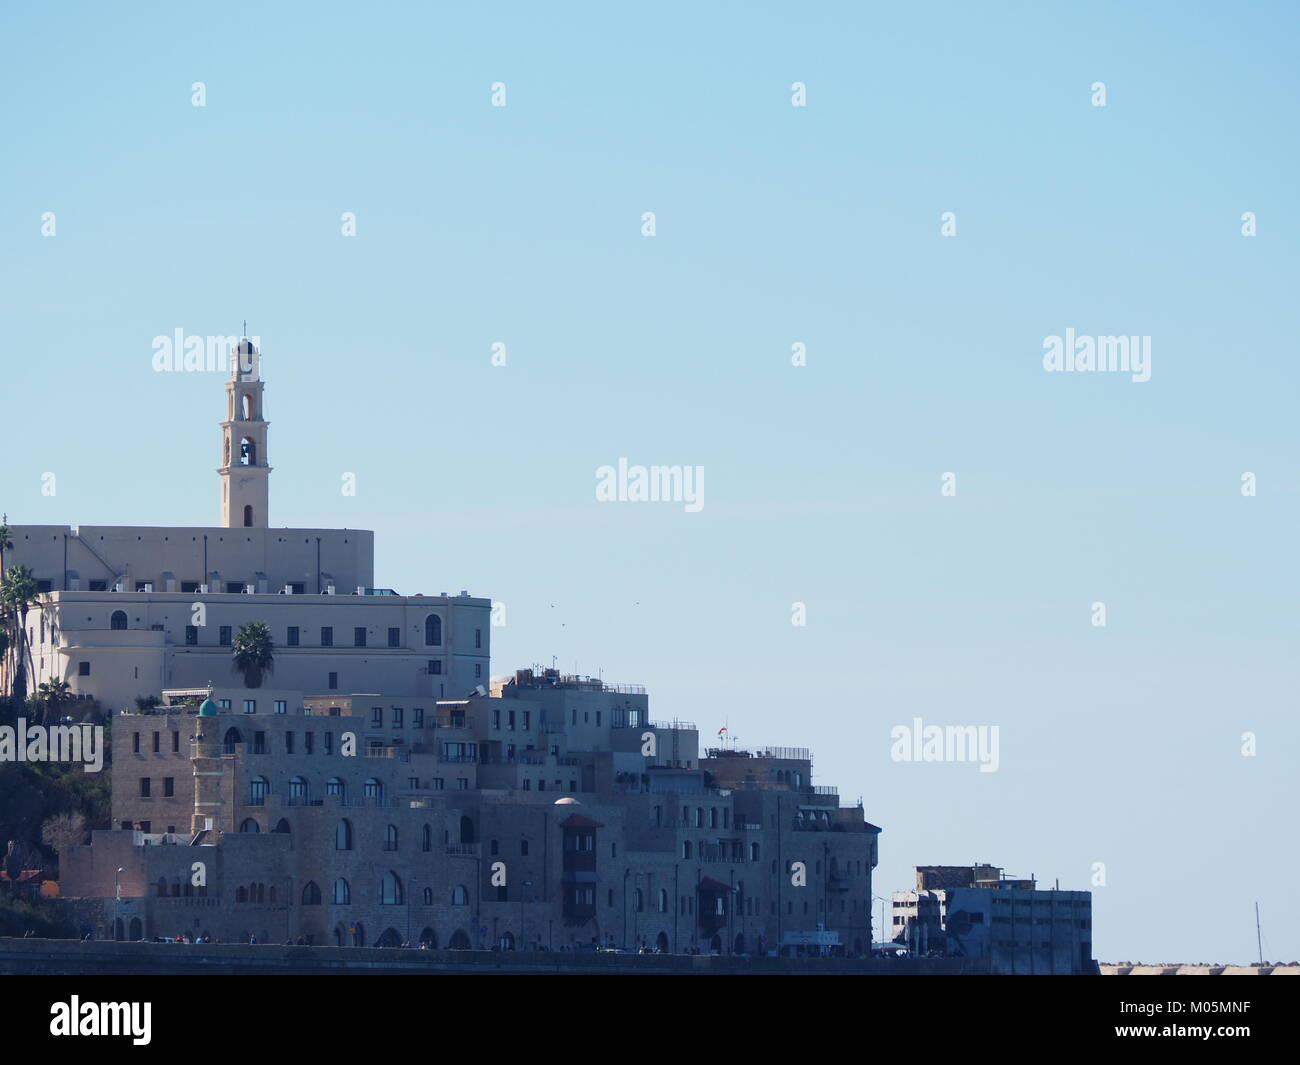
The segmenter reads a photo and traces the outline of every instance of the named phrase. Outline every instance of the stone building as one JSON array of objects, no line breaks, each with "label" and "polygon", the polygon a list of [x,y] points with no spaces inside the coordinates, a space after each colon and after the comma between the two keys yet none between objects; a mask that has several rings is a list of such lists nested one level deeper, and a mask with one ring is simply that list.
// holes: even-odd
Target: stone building
[{"label": "stone building", "polygon": [[[11,561],[31,566],[43,592],[28,618],[36,682],[57,677],[113,713],[112,827],[61,853],[61,893],[86,927],[105,937],[208,936],[221,940],[553,950],[603,946],[728,953],[864,953],[870,949],[872,882],[879,830],[832,788],[814,785],[811,754],[799,748],[701,750],[694,724],[652,720],[645,690],[543,670],[490,679],[490,600],[468,595],[404,596],[374,586],[373,534],[358,530],[270,529],[268,452],[259,353],[245,339],[233,354],[222,433],[221,526],[210,528],[15,527]],[[231,635],[249,620],[270,625],[276,660],[265,687],[247,687],[231,667]],[[163,698],[159,708],[134,709],[142,695]]]},{"label": "stone building", "polygon": [[917,956],[933,955],[983,959],[995,974],[1093,974],[1098,970],[1092,956],[1091,892],[1081,891],[1038,890],[1034,879],[1005,878],[1000,867],[978,864],[971,866],[928,866],[916,868],[916,891],[893,893],[893,939]]}]

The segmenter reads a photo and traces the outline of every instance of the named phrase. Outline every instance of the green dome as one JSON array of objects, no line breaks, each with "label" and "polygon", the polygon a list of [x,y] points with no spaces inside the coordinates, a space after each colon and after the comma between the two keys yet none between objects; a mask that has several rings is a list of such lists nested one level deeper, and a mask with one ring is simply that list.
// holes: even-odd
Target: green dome
[{"label": "green dome", "polygon": [[210,698],[203,701],[199,708],[199,716],[216,716],[218,713],[218,707]]}]

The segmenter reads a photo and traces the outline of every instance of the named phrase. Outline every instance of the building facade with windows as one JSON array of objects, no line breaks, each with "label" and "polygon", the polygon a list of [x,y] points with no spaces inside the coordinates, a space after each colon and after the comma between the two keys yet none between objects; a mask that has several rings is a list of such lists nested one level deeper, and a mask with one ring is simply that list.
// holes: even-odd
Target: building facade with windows
[{"label": "building facade with windows", "polygon": [[[211,936],[219,940],[557,950],[603,946],[728,953],[867,952],[872,938],[871,886],[879,831],[857,806],[842,806],[836,789],[814,785],[811,754],[798,748],[700,750],[698,731],[689,721],[652,721],[645,689],[528,669],[493,682],[489,674],[491,601],[469,595],[405,596],[374,587],[373,534],[354,530],[273,529],[268,525],[269,473],[259,352],[246,340],[233,353],[220,467],[222,525],[212,528],[15,526],[9,563],[30,566],[43,591],[28,615],[33,685],[59,678],[112,714],[112,827],[61,853],[61,894],[90,930],[105,937]],[[270,626],[276,659],[263,687],[246,687],[230,661],[234,632],[251,620]],[[138,697],[160,697],[162,706],[137,710]]]},{"label": "building facade with windows", "polygon": [[1098,970],[1092,956],[1091,892],[1081,891],[1038,890],[1034,879],[1005,878],[1000,867],[980,865],[917,867],[916,891],[893,893],[893,939],[917,956],[937,955],[983,959],[991,972],[1009,974],[1093,974]]}]

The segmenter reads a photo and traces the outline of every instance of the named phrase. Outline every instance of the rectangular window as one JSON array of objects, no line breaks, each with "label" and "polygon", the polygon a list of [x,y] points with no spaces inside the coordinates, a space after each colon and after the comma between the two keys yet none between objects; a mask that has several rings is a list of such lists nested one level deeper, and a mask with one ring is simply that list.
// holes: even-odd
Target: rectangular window
[{"label": "rectangular window", "polygon": [[395,648],[400,646],[400,628],[396,627],[389,627],[387,631],[388,643],[388,647]]},{"label": "rectangular window", "polygon": [[140,778],[140,797],[150,797],[151,791],[151,778]]},{"label": "rectangular window", "polygon": [[174,778],[170,777],[165,777],[163,782],[164,784],[164,797],[170,797],[174,796]]},{"label": "rectangular window", "polygon": [[227,581],[225,587],[226,593],[231,594],[238,594],[243,592],[244,586],[242,582],[234,581]]},{"label": "rectangular window", "polygon": [[333,628],[330,626],[322,626],[320,632],[320,646],[327,647],[333,646]]},{"label": "rectangular window", "polygon": [[511,710],[507,712],[507,730],[514,731],[516,724],[516,711]]},{"label": "rectangular window", "polygon": [[475,664],[475,678],[481,678],[481,672],[482,668],[481,664]]},{"label": "rectangular window", "polygon": [[475,629],[475,645],[476,649],[481,648],[481,629]]},{"label": "rectangular window", "polygon": [[252,714],[256,712],[256,700],[250,699],[245,699],[243,702],[243,712],[246,714]]},{"label": "rectangular window", "polygon": [[273,709],[275,714],[287,714],[287,700],[273,700]]},{"label": "rectangular window", "polygon": [[151,833],[151,821],[147,820],[142,820],[140,823],[140,830],[144,833]]},{"label": "rectangular window", "polygon": [[140,732],[133,733],[133,753],[139,754],[141,750],[140,737]]},{"label": "rectangular window", "polygon": [[298,595],[305,594],[305,582],[293,582],[290,584],[291,594]]},{"label": "rectangular window", "polygon": [[82,661],[78,663],[78,675],[83,677],[90,675],[90,661]]},{"label": "rectangular window", "polygon": [[468,778],[462,777],[457,779],[457,790],[468,790]]},{"label": "rectangular window", "polygon": [[408,779],[408,786],[410,790],[419,790],[419,782],[418,778],[412,777]]},{"label": "rectangular window", "polygon": [[396,729],[404,727],[404,709],[399,707],[394,707],[392,711],[392,727]]},{"label": "rectangular window", "polygon": [[188,646],[196,646],[198,643],[198,629],[196,626],[188,625],[185,628],[185,644]]},{"label": "rectangular window", "polygon": [[99,579],[101,580],[92,579],[89,583],[89,591],[95,592],[96,591],[102,592],[107,591],[107,584],[106,580]]},{"label": "rectangular window", "polygon": [[371,727],[378,728],[383,728],[383,707],[378,706],[372,707],[371,718]]},{"label": "rectangular window", "polygon": [[521,726],[522,730],[527,731],[530,729],[530,711],[524,710],[526,711],[521,711],[522,719],[522,724]]},{"label": "rectangular window", "polygon": [[231,700],[227,698],[223,698],[218,700],[219,709],[229,711],[231,708]]},{"label": "rectangular window", "polygon": [[492,709],[492,730],[500,730],[501,726],[501,711],[498,709]]},{"label": "rectangular window", "polygon": [[439,791],[444,790],[444,786],[445,782],[443,778],[433,778],[430,782],[432,790]]},{"label": "rectangular window", "polygon": [[333,733],[329,732],[323,733],[324,747],[324,753],[327,755],[333,755]]},{"label": "rectangular window", "polygon": [[310,732],[304,732],[305,749],[305,753],[310,755],[314,753],[314,733]]},{"label": "rectangular window", "polygon": [[433,675],[440,675],[442,672],[442,664],[441,660],[429,660],[428,665],[429,673]]},{"label": "rectangular window", "polygon": [[231,646],[232,640],[232,626],[228,625],[219,626],[219,646]]},{"label": "rectangular window", "polygon": [[338,676],[337,672],[330,672],[328,675],[328,690],[337,690],[338,686]]},{"label": "rectangular window", "polygon": [[601,727],[601,720],[602,712],[598,710],[595,713],[596,720],[595,723],[597,727]]},{"label": "rectangular window", "polygon": [[354,647],[365,647],[367,644],[367,631],[365,627],[354,627]]},{"label": "rectangular window", "polygon": [[300,645],[300,628],[297,626],[289,626],[287,630],[286,645],[290,647],[296,647]]},{"label": "rectangular window", "polygon": [[414,708],[413,711],[412,728],[424,728],[424,710],[421,708]]},{"label": "rectangular window", "polygon": [[266,732],[261,730],[254,732],[253,749],[252,753],[257,754],[266,754]]},{"label": "rectangular window", "polygon": [[179,732],[174,731],[172,734],[172,749],[173,753],[179,753],[179,744],[180,736]]},{"label": "rectangular window", "polygon": [[152,733],[152,747],[153,753],[157,754],[160,753],[160,734],[157,730]]},{"label": "rectangular window", "polygon": [[285,750],[286,754],[293,754],[295,746],[295,735],[293,731],[288,731],[284,734],[285,740]]},{"label": "rectangular window", "polygon": [[198,591],[200,582],[194,581],[181,581],[181,590],[182,594],[198,593]]}]

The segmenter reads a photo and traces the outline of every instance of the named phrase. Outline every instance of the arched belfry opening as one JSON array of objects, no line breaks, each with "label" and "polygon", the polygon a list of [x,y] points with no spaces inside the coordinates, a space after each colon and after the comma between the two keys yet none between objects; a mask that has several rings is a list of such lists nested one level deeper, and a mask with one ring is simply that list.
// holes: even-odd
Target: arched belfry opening
[{"label": "arched belfry opening", "polygon": [[222,464],[218,471],[222,481],[221,521],[222,527],[268,528],[269,472],[267,442],[268,422],[264,421],[263,384],[260,374],[260,353],[252,338],[242,337],[231,351],[231,372],[226,384],[227,398],[226,421],[222,422]]}]

